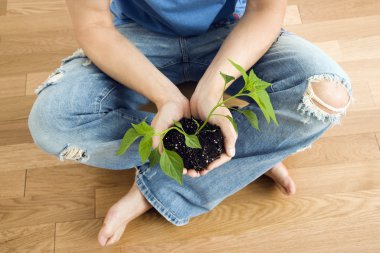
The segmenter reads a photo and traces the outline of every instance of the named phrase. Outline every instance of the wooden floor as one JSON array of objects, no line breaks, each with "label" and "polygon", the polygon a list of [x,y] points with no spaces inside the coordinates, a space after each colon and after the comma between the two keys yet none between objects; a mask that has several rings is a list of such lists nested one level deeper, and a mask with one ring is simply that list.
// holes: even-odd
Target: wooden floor
[{"label": "wooden floor", "polygon": [[342,124],[331,129],[308,150],[287,158],[285,162],[298,186],[298,193],[292,197],[284,197],[268,178],[261,178],[227,199],[211,212],[193,219],[188,226],[176,227],[168,222],[153,209],[130,223],[120,243],[110,248],[102,249],[97,244],[96,237],[108,207],[125,193],[133,181],[133,171],[109,171],[72,163],[67,161],[61,162],[37,149],[33,143],[27,127],[27,117],[35,97],[33,90],[59,65],[59,61],[73,52],[78,46],[74,38],[64,0],[0,0],[0,248],[0,252],[184,252],[357,252],[380,252],[380,21],[380,0],[289,0],[285,27],[314,42],[341,64],[351,77],[356,101],[350,108]]}]

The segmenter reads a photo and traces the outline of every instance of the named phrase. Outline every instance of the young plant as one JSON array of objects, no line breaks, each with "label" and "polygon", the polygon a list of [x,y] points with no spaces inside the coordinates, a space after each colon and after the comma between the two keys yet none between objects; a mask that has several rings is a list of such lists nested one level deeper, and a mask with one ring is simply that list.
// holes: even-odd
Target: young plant
[{"label": "young plant", "polygon": [[[197,129],[194,134],[187,134],[182,125],[179,121],[173,122],[173,126],[161,132],[156,133],[152,127],[143,120],[138,124],[132,124],[132,127],[127,130],[120,144],[119,150],[116,153],[117,156],[121,155],[139,138],[141,138],[138,148],[142,164],[146,163],[149,158],[149,166],[152,167],[159,163],[161,168],[166,175],[172,178],[180,184],[183,185],[183,173],[184,163],[182,158],[177,152],[166,149],[163,143],[163,139],[168,132],[173,129],[181,133],[185,138],[185,145],[190,148],[197,149],[202,148],[198,136],[201,131],[207,124],[211,116],[224,116],[231,122],[236,132],[238,131],[237,124],[231,116],[227,115],[221,115],[212,113],[219,107],[225,107],[236,111],[245,116],[250,123],[255,129],[259,130],[259,124],[257,116],[253,111],[249,110],[239,109],[225,105],[226,102],[234,98],[246,96],[251,98],[256,102],[263,114],[268,124],[272,120],[278,127],[278,123],[268,94],[266,90],[271,84],[258,78],[252,70],[247,74],[241,66],[231,60],[228,61],[241,73],[244,81],[244,87],[236,94],[224,100],[223,95],[228,83],[235,80],[235,78],[221,72],[220,73],[224,80],[224,86],[223,91],[217,103],[212,109],[201,126],[196,119],[192,118],[196,125]],[[158,134],[162,148],[162,153],[160,154],[157,147],[152,150],[152,137]]]}]

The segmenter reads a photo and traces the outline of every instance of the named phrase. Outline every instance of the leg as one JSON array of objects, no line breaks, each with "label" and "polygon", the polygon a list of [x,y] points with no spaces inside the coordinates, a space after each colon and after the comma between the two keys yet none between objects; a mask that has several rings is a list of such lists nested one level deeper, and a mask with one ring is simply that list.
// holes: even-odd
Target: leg
[{"label": "leg", "polygon": [[[141,165],[138,153],[138,143],[133,144],[124,156],[115,156],[121,139],[131,123],[138,123],[147,116],[149,123],[155,114],[139,110],[140,106],[148,102],[145,97],[126,87],[109,77],[94,65],[85,55],[83,51],[79,49],[72,55],[62,60],[61,64],[35,92],[38,96],[33,106],[28,119],[29,128],[35,143],[38,147],[62,160],[68,159],[92,166],[110,169],[128,169]],[[180,83],[183,79],[180,61],[180,47],[177,38],[162,36],[148,31],[135,24],[125,24],[117,27],[119,31],[126,36],[174,83]],[[114,242],[116,238],[120,237],[129,221],[152,207],[134,184],[129,192],[110,209],[105,220],[105,225],[101,231],[99,239],[102,245]]]},{"label": "leg", "polygon": [[[316,47],[310,43],[291,33],[283,31],[277,40],[268,51],[253,68],[259,77],[274,84],[268,90],[280,126],[278,127],[272,123],[268,125],[257,105],[249,100],[250,104],[244,108],[255,112],[258,116],[261,131],[254,130],[244,117],[235,112],[232,113],[238,125],[239,135],[236,146],[236,155],[232,160],[209,173],[205,176],[197,178],[184,177],[184,187],[180,186],[166,177],[158,167],[150,168],[143,165],[136,177],[137,184],[150,203],[169,221],[176,225],[186,225],[191,218],[211,210],[224,199],[241,189],[284,159],[288,156],[309,146],[315,141],[322,136],[324,132],[335,124],[339,123],[352,99],[352,92],[348,77],[336,63]],[[193,60],[192,64],[199,64],[199,69],[207,67],[207,57],[202,58],[199,50],[201,42],[192,40],[196,53],[189,58]],[[242,83],[238,80],[228,89],[231,94],[240,89]],[[219,36],[212,36],[207,34],[203,40],[212,39]],[[201,69],[193,72],[202,73]]]},{"label": "leg", "polygon": [[[138,153],[138,143],[134,143],[124,156],[115,156],[121,139],[132,123],[139,123],[147,116],[149,122],[154,117],[153,113],[138,110],[140,106],[148,102],[147,98],[128,88],[112,79],[91,63],[81,50],[77,50],[73,55],[63,59],[59,68],[51,74],[47,80],[34,92],[38,95],[29,116],[29,128],[36,145],[48,153],[54,155],[61,160],[68,159],[97,167],[112,169],[127,169],[141,165]],[[118,26],[119,31],[133,41],[146,56],[160,69],[175,62],[180,52],[179,46],[164,47],[166,45],[177,44],[175,39],[150,33],[134,24]],[[173,71],[165,74],[175,83],[179,82],[181,78],[180,71]]]}]

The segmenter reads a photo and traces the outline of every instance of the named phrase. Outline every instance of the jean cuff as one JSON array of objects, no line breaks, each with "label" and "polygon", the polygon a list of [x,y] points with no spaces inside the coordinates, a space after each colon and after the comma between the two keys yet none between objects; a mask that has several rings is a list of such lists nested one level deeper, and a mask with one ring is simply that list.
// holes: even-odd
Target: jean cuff
[{"label": "jean cuff", "polygon": [[135,181],[137,185],[141,192],[149,203],[163,216],[170,222],[173,224],[177,226],[181,226],[185,225],[189,223],[189,219],[182,219],[177,217],[169,208],[165,207],[159,199],[159,197],[154,195],[150,190],[147,185],[144,181],[144,175],[139,173],[138,169],[136,172]]}]

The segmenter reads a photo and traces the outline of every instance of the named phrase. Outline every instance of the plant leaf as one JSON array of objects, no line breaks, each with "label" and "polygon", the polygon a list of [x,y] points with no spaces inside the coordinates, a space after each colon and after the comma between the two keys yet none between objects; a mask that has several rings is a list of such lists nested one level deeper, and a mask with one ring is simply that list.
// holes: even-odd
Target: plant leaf
[{"label": "plant leaf", "polygon": [[[249,84],[253,86],[251,87],[253,88],[257,91],[261,90],[265,90],[268,87],[272,85],[272,84],[265,81],[261,79],[254,73],[252,69],[251,70],[249,74]],[[252,89],[251,90],[248,91],[252,91]]]},{"label": "plant leaf", "polygon": [[244,113],[242,114],[245,116],[252,126],[258,130],[259,130],[259,124],[258,119],[256,114],[250,110],[244,110],[240,112]]},{"label": "plant leaf", "polygon": [[225,74],[221,72],[220,71],[220,75],[223,77],[225,84],[230,83],[228,82],[232,81],[236,79],[232,76]]},{"label": "plant leaf", "polygon": [[176,121],[175,123],[174,121],[174,125],[178,127],[179,128],[184,131],[182,124],[180,122]]},{"label": "plant leaf", "polygon": [[144,135],[152,133],[153,135],[154,131],[154,128],[146,123],[144,118],[144,120],[142,121],[138,124],[131,123],[131,124],[133,127],[139,134]]},{"label": "plant leaf", "polygon": [[229,59],[229,61],[241,74],[244,80],[245,84],[247,84],[249,79],[249,78],[246,72],[243,67]]},{"label": "plant leaf", "polygon": [[160,166],[164,173],[171,178],[172,178],[176,181],[181,185],[183,184],[183,170],[184,166],[182,158],[175,152],[173,151],[168,150],[164,148],[160,158]]},{"label": "plant leaf", "polygon": [[151,152],[152,144],[152,134],[147,134],[140,140],[139,147],[139,152],[141,160],[142,163],[144,164],[148,158]]},{"label": "plant leaf", "polygon": [[253,89],[254,85],[254,77],[255,75],[252,69],[251,69],[249,73],[248,81],[245,86],[245,90],[248,90],[250,93]]},{"label": "plant leaf", "polygon": [[152,167],[159,163],[160,159],[160,154],[158,150],[158,147],[154,148],[151,152],[149,156],[150,165],[148,166]]},{"label": "plant leaf", "polygon": [[268,124],[270,121],[270,117],[267,111],[265,106],[256,92],[252,92],[248,94],[258,105],[262,112]]},{"label": "plant leaf", "polygon": [[185,142],[186,146],[190,147],[191,148],[201,148],[201,145],[197,136],[193,134],[194,135],[185,135]]},{"label": "plant leaf", "polygon": [[226,118],[229,119],[229,120],[232,124],[236,132],[237,134],[238,132],[238,128],[236,123],[233,118],[229,115],[225,115]]},{"label": "plant leaf", "polygon": [[118,156],[124,153],[137,138],[141,136],[134,128],[129,128],[125,134],[120,144],[119,149],[116,153],[117,157]]},{"label": "plant leaf", "polygon": [[265,91],[267,90],[261,90],[257,91],[258,96],[265,108],[267,113],[269,116],[274,122],[278,127],[278,123],[276,118],[275,115],[270,99],[269,94]]}]

